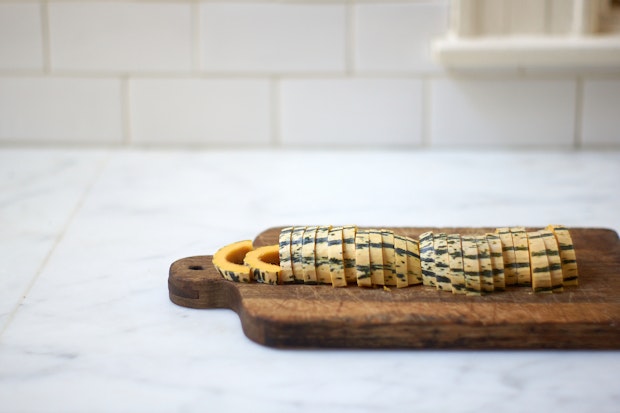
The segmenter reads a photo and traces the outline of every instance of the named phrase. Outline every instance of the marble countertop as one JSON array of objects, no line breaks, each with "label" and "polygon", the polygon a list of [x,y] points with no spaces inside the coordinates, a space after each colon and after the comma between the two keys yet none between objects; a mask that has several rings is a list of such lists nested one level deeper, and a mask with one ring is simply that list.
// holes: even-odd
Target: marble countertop
[{"label": "marble countertop", "polygon": [[167,270],[174,260],[188,256],[210,254],[229,242],[251,238],[268,227],[291,224],[348,223],[369,226],[543,226],[550,223],[620,229],[620,152],[430,151],[173,150],[1,148],[0,157],[0,411],[23,412],[219,412],[223,411],[280,412],[320,412],[486,411],[503,412],[542,411],[617,412],[620,404],[620,351],[488,351],[276,350],[253,343],[243,335],[237,315],[229,310],[193,310],[173,305],[167,297]]}]

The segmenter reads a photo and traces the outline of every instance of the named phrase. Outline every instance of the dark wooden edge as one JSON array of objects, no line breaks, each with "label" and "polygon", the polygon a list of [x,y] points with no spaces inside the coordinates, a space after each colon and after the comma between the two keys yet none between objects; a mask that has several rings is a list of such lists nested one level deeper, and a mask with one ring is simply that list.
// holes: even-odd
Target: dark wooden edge
[{"label": "dark wooden edge", "polygon": [[401,324],[362,326],[343,324],[308,324],[301,327],[295,324],[275,324],[265,320],[242,323],[245,336],[259,344],[282,349],[309,348],[355,349],[410,349],[425,350],[432,349],[455,350],[620,350],[620,333],[617,328],[603,328],[598,324],[573,324],[569,326],[551,325],[514,324],[506,325],[449,325],[450,339],[439,331],[447,328],[426,324],[419,325]]}]

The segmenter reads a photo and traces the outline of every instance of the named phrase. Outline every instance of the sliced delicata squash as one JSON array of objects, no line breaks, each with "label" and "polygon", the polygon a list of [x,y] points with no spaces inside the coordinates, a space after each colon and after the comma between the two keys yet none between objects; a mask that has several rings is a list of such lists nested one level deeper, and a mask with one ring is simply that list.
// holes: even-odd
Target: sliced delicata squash
[{"label": "sliced delicata squash", "polygon": [[253,250],[252,240],[243,240],[228,245],[219,249],[213,256],[212,262],[214,266],[225,279],[236,282],[243,282],[247,283],[251,281],[250,268],[244,264],[244,260],[248,252]]},{"label": "sliced delicata squash", "polygon": [[552,225],[537,231],[528,230],[524,227],[509,227],[497,228],[494,233],[479,234],[435,233],[427,231],[419,235],[417,239],[398,234],[389,229],[359,228],[353,225],[339,226],[324,225],[281,228],[276,244],[255,248],[250,240],[239,241],[219,249],[211,259],[215,268],[226,280],[246,283],[255,282],[267,284],[326,284],[339,287],[355,284],[361,287],[382,287],[389,292],[393,286],[400,288],[420,284],[459,294],[478,296],[516,286],[529,286],[536,292],[562,292],[565,286],[578,285],[578,271],[574,245],[568,228],[561,225]]},{"label": "sliced delicata squash", "polygon": [[244,259],[244,263],[248,266],[251,276],[256,282],[274,285],[282,282],[282,279],[279,252],[279,244],[260,247],[248,252]]}]

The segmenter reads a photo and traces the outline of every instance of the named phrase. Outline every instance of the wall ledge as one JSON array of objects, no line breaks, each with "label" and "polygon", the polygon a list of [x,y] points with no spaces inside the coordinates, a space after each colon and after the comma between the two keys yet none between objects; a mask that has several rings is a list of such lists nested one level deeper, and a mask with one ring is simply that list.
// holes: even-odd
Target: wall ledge
[{"label": "wall ledge", "polygon": [[560,37],[546,36],[529,36],[491,37],[487,36],[478,38],[474,37],[467,38],[451,36],[436,40],[433,44],[433,54],[436,61],[447,68],[532,68],[545,67],[606,68],[620,68],[620,35],[615,34],[606,36],[599,35],[593,36]]}]

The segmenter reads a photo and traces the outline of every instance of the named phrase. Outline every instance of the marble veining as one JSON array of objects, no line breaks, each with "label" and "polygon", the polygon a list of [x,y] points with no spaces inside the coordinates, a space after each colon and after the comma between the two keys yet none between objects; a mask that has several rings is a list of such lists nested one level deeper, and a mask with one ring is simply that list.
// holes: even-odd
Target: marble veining
[{"label": "marble veining", "polygon": [[268,150],[247,151],[57,150],[0,149],[0,250],[3,262],[0,268],[0,315],[6,326],[0,338],[0,411],[23,412],[139,411],[160,412],[247,411],[262,412],[489,411],[506,412],[537,411],[614,412],[620,400],[620,352],[556,351],[387,351],[277,350],[256,345],[243,335],[237,315],[228,310],[195,310],[179,307],[168,301],[166,278],[171,262],[190,255],[209,254],[230,241],[252,238],[267,227],[299,223],[349,223],[392,226],[448,226],[545,225],[556,221],[572,226],[605,226],[620,231],[619,153],[577,152],[334,151]]},{"label": "marble veining", "polygon": [[24,294],[65,229],[73,212],[100,168],[106,155],[105,151],[35,150],[3,149],[0,154],[0,248],[2,259],[0,266],[0,331],[4,330],[5,324]]}]

